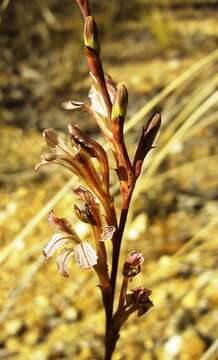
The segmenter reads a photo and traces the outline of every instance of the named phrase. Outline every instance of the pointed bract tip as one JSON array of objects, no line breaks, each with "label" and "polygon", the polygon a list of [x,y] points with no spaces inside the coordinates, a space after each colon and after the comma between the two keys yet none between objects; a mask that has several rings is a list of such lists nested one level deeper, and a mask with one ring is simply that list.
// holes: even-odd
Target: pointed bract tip
[{"label": "pointed bract tip", "polygon": [[155,130],[155,133],[157,133],[161,125],[161,115],[160,113],[156,113],[151,120],[143,129],[147,133],[148,133],[153,130]]},{"label": "pointed bract tip", "polygon": [[133,166],[135,170],[135,176],[137,179],[140,174],[142,166],[144,159],[151,149],[154,148],[153,144],[159,130],[161,123],[161,114],[157,113],[142,129],[141,137],[140,138],[136,151],[134,159]]}]

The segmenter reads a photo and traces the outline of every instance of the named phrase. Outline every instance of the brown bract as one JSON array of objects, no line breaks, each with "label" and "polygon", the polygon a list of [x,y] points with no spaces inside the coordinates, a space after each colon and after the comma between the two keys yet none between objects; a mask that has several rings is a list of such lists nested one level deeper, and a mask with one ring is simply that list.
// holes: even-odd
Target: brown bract
[{"label": "brown bract", "polygon": [[161,123],[161,116],[158,112],[142,129],[141,137],[140,138],[136,151],[133,163],[134,170],[135,176],[137,179],[140,174],[142,166],[144,159],[148,153],[152,148],[155,139],[159,130]]}]

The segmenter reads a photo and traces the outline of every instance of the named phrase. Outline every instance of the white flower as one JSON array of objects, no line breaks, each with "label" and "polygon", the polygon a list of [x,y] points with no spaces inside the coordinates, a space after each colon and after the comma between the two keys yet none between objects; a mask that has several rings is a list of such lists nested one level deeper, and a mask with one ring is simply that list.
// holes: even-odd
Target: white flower
[{"label": "white flower", "polygon": [[48,244],[43,248],[43,252],[44,256],[48,259],[53,255],[55,251],[59,250],[62,246],[67,245],[70,243],[77,244],[73,247],[69,248],[65,247],[60,253],[57,258],[58,271],[64,276],[69,276],[68,267],[68,262],[73,257],[80,268],[91,268],[97,264],[97,256],[96,252],[90,244],[86,241],[82,241],[77,234],[72,228],[70,223],[65,219],[56,217],[53,212],[50,212],[49,217],[49,222],[52,227],[58,232],[54,234]]}]

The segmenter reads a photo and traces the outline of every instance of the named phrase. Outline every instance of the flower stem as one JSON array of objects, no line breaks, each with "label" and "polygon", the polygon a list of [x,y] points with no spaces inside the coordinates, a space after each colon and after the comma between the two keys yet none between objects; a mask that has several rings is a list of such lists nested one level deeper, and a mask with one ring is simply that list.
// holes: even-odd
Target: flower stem
[{"label": "flower stem", "polygon": [[114,299],[115,292],[116,282],[118,267],[120,251],[121,246],[122,238],[124,231],[126,223],[129,207],[128,205],[127,207],[123,208],[121,212],[119,226],[117,233],[117,235],[114,240],[113,245],[113,251],[112,264],[111,279],[112,295]]},{"label": "flower stem", "polygon": [[114,349],[115,351],[116,344],[119,338],[119,334],[117,334],[113,333],[112,335],[107,338],[106,337],[105,348],[105,355],[104,360],[111,360],[113,355]]}]

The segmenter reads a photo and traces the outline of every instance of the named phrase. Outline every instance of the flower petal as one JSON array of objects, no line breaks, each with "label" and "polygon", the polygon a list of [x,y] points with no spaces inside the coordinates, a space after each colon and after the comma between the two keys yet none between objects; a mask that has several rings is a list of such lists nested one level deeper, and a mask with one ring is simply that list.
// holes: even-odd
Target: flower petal
[{"label": "flower petal", "polygon": [[94,85],[92,85],[88,94],[89,99],[90,99],[93,110],[103,117],[107,117],[107,110],[102,97],[99,91],[98,92]]},{"label": "flower petal", "polygon": [[88,242],[84,241],[83,241],[74,248],[74,253],[75,259],[80,268],[90,268],[96,265],[97,263],[97,256],[96,252],[93,248]]},{"label": "flower petal", "polygon": [[57,260],[58,272],[62,275],[66,277],[70,276],[69,275],[68,268],[68,263],[71,258],[74,257],[74,250],[72,249],[64,248],[57,257]]},{"label": "flower petal", "polygon": [[51,152],[48,153],[46,153],[41,156],[41,161],[34,167],[35,171],[39,171],[37,170],[41,168],[41,167],[45,165],[49,165],[51,162],[55,162],[55,161],[57,157],[55,153]]},{"label": "flower petal", "polygon": [[136,250],[129,252],[128,256],[129,256],[128,262],[130,266],[134,267],[139,266],[144,262],[144,258],[141,252],[140,252]]},{"label": "flower petal", "polygon": [[[91,102],[91,103],[93,110],[103,117],[107,117],[107,110],[101,93],[98,87],[97,82],[93,74],[91,72],[90,74],[94,83],[90,89],[88,96]],[[113,80],[110,75],[105,74],[105,79],[110,98],[112,103],[113,103],[114,98],[116,91],[116,84]]]},{"label": "flower petal", "polygon": [[111,240],[116,229],[114,226],[107,225],[103,227],[102,226],[102,230],[100,240],[101,241]]},{"label": "flower petal", "polygon": [[61,104],[62,108],[66,110],[74,110],[79,109],[84,107],[84,103],[82,102],[75,101],[69,100],[71,101],[67,101]]},{"label": "flower petal", "polygon": [[34,170],[37,171],[42,167],[46,165],[49,165],[51,163],[45,160],[41,160],[36,166],[35,164]]},{"label": "flower petal", "polygon": [[57,144],[58,146],[59,141],[58,136],[55,130],[51,128],[49,128],[45,130],[44,129],[43,136],[48,146],[52,148],[56,146]]},{"label": "flower petal", "polygon": [[88,152],[91,156],[92,157],[96,158],[104,168],[109,166],[108,164],[108,160],[107,155],[104,149],[100,144],[90,137],[85,133],[75,124],[69,124],[68,128],[71,138],[73,138],[74,142],[79,145]]},{"label": "flower petal", "polygon": [[90,205],[92,203],[97,201],[97,200],[94,194],[90,191],[84,187],[83,186],[79,186],[73,190],[74,193],[81,202],[85,204],[86,203]]},{"label": "flower petal", "polygon": [[62,246],[66,244],[70,241],[71,241],[71,238],[65,234],[61,233],[57,233],[53,235],[51,239],[46,246],[42,249],[43,254],[47,259],[53,255],[55,251],[59,249]]},{"label": "flower petal", "polygon": [[67,220],[64,218],[59,218],[55,216],[53,210],[49,213],[48,217],[48,221],[50,225],[51,225],[54,230],[59,231],[73,235],[75,235],[72,227],[68,220]]}]

